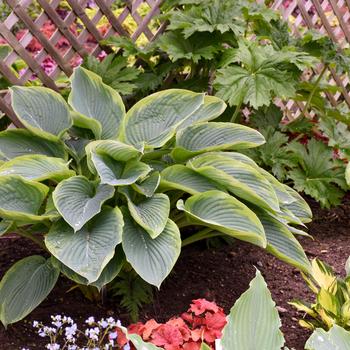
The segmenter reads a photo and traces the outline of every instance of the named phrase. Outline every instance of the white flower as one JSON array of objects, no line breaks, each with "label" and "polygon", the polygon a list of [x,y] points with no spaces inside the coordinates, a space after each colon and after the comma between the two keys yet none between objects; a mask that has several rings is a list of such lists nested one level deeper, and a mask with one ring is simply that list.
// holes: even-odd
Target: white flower
[{"label": "white flower", "polygon": [[76,350],[79,348],[75,345],[68,345],[68,349],[66,350]]},{"label": "white flower", "polygon": [[37,321],[33,321],[33,326],[34,328],[38,328],[39,326],[39,322]]},{"label": "white flower", "polygon": [[60,349],[60,345],[56,343],[52,344],[48,344],[46,345],[46,349],[51,350],[58,350]]},{"label": "white flower", "polygon": [[102,319],[97,323],[104,329],[109,327],[109,324],[106,320]]},{"label": "white flower", "polygon": [[95,328],[86,329],[85,331],[85,335],[91,339],[96,341],[98,340],[98,336],[100,332],[100,329],[97,327],[93,327]]},{"label": "white flower", "polygon": [[53,321],[52,324],[58,328],[60,328],[62,326],[62,322],[57,320],[58,321]]},{"label": "white flower", "polygon": [[47,336],[46,332],[42,329],[40,328],[38,331],[38,335],[41,337],[46,337]]},{"label": "white flower", "polygon": [[112,317],[108,317],[106,321],[108,322],[109,326],[113,327],[114,326],[116,325],[115,319]]},{"label": "white flower", "polygon": [[64,316],[62,320],[63,320],[63,323],[73,324],[74,322],[72,318],[70,317],[68,317]]},{"label": "white flower", "polygon": [[118,337],[118,333],[116,332],[112,332],[114,333],[109,333],[109,339],[116,339]]},{"label": "white flower", "polygon": [[76,334],[77,328],[77,324],[74,323],[72,326],[68,327],[65,328],[65,335],[66,339],[72,341],[70,340],[74,340],[74,335]]},{"label": "white flower", "polygon": [[87,323],[89,325],[91,325],[95,323],[95,321],[94,317],[90,316],[92,317],[90,317],[84,322]]},{"label": "white flower", "polygon": [[123,350],[130,350],[131,349],[129,343],[127,343],[123,348]]}]

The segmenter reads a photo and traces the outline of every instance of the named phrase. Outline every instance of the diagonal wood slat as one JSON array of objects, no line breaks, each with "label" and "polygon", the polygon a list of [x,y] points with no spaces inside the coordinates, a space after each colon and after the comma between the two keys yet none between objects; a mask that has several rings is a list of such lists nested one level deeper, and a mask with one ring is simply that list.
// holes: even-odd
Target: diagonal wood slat
[{"label": "diagonal wood slat", "polygon": [[[34,0],[3,0],[13,11],[0,24],[0,38],[12,47],[13,51],[0,63],[0,74],[4,76],[13,84],[24,85],[34,77],[40,80],[44,86],[59,90],[54,80],[62,74],[69,76],[75,66],[87,55],[97,56],[103,51],[107,53],[112,52],[109,47],[103,46],[100,42],[112,35],[121,35],[129,37],[135,41],[141,38],[150,42],[162,34],[166,27],[166,23],[160,23],[157,28],[152,20],[161,12],[160,7],[164,0],[123,0],[125,5],[119,11],[115,11],[114,0],[67,0],[68,7],[64,16],[60,10],[62,0],[35,0],[41,8],[42,12],[33,18],[29,10]],[[326,34],[343,48],[350,43],[350,0],[275,0],[271,6],[280,10],[282,17],[289,22],[292,30],[296,35],[300,35],[304,30],[312,28]],[[333,107],[344,100],[350,107],[349,82],[349,77],[337,75],[331,68],[326,76],[330,83],[340,87],[340,92],[333,94],[325,94]],[[303,109],[303,103],[290,101],[283,104],[280,100],[278,104],[285,109],[287,117],[292,119],[299,115]],[[12,119],[16,126],[20,126],[9,104],[9,94],[5,91],[0,92],[0,109]],[[12,64],[19,59],[23,60],[27,66],[17,75],[11,68]],[[316,75],[321,71],[323,67],[315,67],[309,79]],[[133,20],[136,28],[132,30],[126,23]],[[50,34],[47,33],[45,26],[50,27]],[[49,69],[43,69],[43,65],[50,65]]]}]

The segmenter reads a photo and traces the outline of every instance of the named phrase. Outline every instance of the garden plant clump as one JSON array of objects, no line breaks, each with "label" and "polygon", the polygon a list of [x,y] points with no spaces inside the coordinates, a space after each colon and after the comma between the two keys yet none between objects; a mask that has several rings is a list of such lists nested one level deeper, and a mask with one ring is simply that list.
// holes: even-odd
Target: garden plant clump
[{"label": "garden plant clump", "polygon": [[[132,33],[140,18],[147,19],[148,2],[136,7],[130,2],[117,1],[103,9],[100,0],[82,5],[87,17],[70,21],[69,30],[79,39],[87,20],[93,23],[100,13],[104,14],[96,26],[96,33],[81,44],[88,51],[101,44],[98,56],[72,54],[69,64],[74,69],[70,78],[61,74],[56,82],[59,92],[40,86],[40,74],[33,74],[24,87],[11,84],[27,74],[25,61],[14,61],[9,68],[16,79],[0,78],[0,89],[9,89],[12,109],[24,129],[7,128],[10,122],[7,116],[0,114],[0,236],[18,245],[32,241],[24,253],[14,257],[4,250],[4,271],[0,283],[0,320],[8,332],[24,325],[23,318],[37,318],[32,325],[46,350],[243,350],[253,349],[294,350],[285,339],[281,326],[291,305],[301,312],[299,324],[309,332],[302,342],[304,350],[350,350],[350,294],[349,273],[342,279],[321,259],[308,260],[310,255],[332,254],[337,247],[323,246],[316,252],[302,246],[311,247],[308,229],[313,216],[308,202],[315,208],[314,198],[324,209],[339,205],[339,211],[316,215],[316,221],[337,221],[348,212],[348,206],[340,206],[350,186],[350,111],[343,97],[346,92],[328,83],[337,74],[343,79],[349,71],[349,49],[321,33],[321,25],[316,20],[314,29],[292,33],[288,25],[268,1],[263,3],[250,0],[168,0],[161,5],[161,14],[150,22],[148,30],[154,31],[164,21],[164,32],[146,43],[143,35],[135,42]],[[261,272],[254,269],[255,277],[229,313],[217,305],[219,289],[242,266],[237,251],[253,251],[244,261],[263,270],[275,268],[276,284],[272,285],[274,298],[284,293],[279,283],[295,282],[302,274],[313,296],[302,290],[277,308]],[[192,289],[185,283],[176,284],[182,271],[173,270],[183,248],[194,244],[192,255],[199,255],[209,247],[213,248],[210,268],[196,258],[186,273],[193,279],[205,280],[206,286],[182,295],[193,301],[187,312],[169,312],[166,317],[160,313],[159,289],[164,284],[177,298],[183,289]],[[65,303],[65,299],[48,296],[55,289],[86,298],[99,305],[107,317],[88,316],[69,318],[62,310],[46,324],[30,313],[46,307],[47,297],[55,304]],[[123,17],[124,11],[131,12],[124,25],[131,36],[111,36],[98,43],[96,39],[116,29],[110,18]],[[41,32],[43,38],[50,38],[63,31],[52,20],[44,20]],[[44,53],[45,47],[33,36],[24,48],[35,58]],[[75,13],[70,1],[60,3],[55,13],[63,20]],[[48,56],[39,63],[49,75],[59,68],[53,58]],[[12,28],[13,36],[23,42],[28,30],[20,22]],[[0,41],[0,61],[19,51]],[[68,38],[63,37],[54,44],[62,55],[70,51]],[[41,1],[34,1],[25,11],[36,21]],[[246,285],[239,279],[232,293],[237,298],[249,283],[245,274]],[[263,250],[287,264],[283,270],[270,255],[269,261],[262,259]],[[224,270],[227,276],[220,276],[218,266],[235,262]],[[128,313],[123,315],[115,303],[110,309],[110,296]],[[153,301],[153,305],[140,316],[140,307]],[[316,16],[319,10],[312,6],[307,13]],[[1,13],[11,11],[10,6],[0,6]],[[110,316],[117,313],[124,325]],[[300,300],[305,298],[314,298],[312,304]],[[34,350],[30,344],[23,344],[24,349]]]},{"label": "garden plant clump", "polygon": [[[200,240],[224,235],[246,241],[266,249],[273,254],[307,272],[311,266],[294,234],[306,234],[294,225],[302,226],[311,219],[310,209],[300,195],[259,167],[249,158],[236,150],[260,146],[265,141],[261,134],[243,125],[209,121],[218,117],[225,109],[225,103],[218,98],[186,90],[172,89],[153,94],[138,102],[126,114],[124,105],[118,93],[102,82],[101,78],[83,68],[77,68],[72,78],[72,90],[69,96],[69,106],[60,95],[44,88],[36,87],[12,87],[12,105],[17,115],[28,130],[8,130],[0,133],[0,151],[4,161],[0,167],[2,234],[14,230],[39,244],[52,257],[32,256],[19,261],[5,274],[0,285],[1,319],[4,326],[17,321],[25,316],[45,298],[54,286],[60,273],[79,284],[100,289],[116,278],[123,269],[132,273],[131,268],[146,282],[158,287],[171,271],[180,253],[181,247]],[[185,236],[181,240],[180,228]]]}]

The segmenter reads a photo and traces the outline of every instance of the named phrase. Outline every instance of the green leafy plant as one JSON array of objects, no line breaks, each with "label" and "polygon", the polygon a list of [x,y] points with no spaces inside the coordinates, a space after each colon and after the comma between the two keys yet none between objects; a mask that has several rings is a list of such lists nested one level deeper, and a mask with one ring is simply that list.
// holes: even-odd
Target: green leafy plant
[{"label": "green leafy plant", "polygon": [[[113,280],[121,271],[126,260],[144,281],[159,288],[172,269],[181,251],[181,247],[202,239],[225,235],[246,241],[266,249],[283,260],[307,272],[310,267],[308,259],[294,234],[304,233],[292,225],[300,225],[311,220],[310,208],[297,192],[282,184],[247,157],[235,150],[259,146],[265,142],[261,133],[242,125],[207,121],[217,118],[225,109],[225,103],[218,98],[184,90],[172,89],[159,92],[142,99],[126,112],[120,95],[95,74],[81,67],[76,69],[71,79],[72,89],[67,103],[59,94],[43,87],[15,87],[11,88],[13,109],[27,130],[8,130],[0,133],[0,150],[2,161],[0,168],[0,214],[3,235],[10,230],[33,240],[51,255],[48,259],[38,256],[28,257],[16,263],[5,275],[0,284],[0,318],[4,325],[15,322],[24,317],[46,297],[55,284],[60,272],[77,283],[101,288]],[[180,228],[185,236],[181,241]]]},{"label": "green leafy plant", "polygon": [[310,329],[323,328],[327,330],[331,329],[335,324],[347,330],[350,330],[350,279],[348,275],[345,279],[338,278],[330,267],[320,260],[316,259],[312,261],[312,271],[308,274],[303,276],[309,288],[316,296],[314,303],[309,303],[297,300],[289,303],[305,314],[305,317],[299,321],[300,325]]},{"label": "green leafy plant", "polygon": [[[281,323],[277,309],[261,273],[257,271],[256,276],[251,282],[248,290],[240,296],[232,308],[228,318],[228,322],[224,328],[222,338],[218,350],[245,349],[251,349],[288,350],[284,345],[285,340],[280,329]],[[328,350],[333,349],[342,350],[346,350],[350,349],[350,332],[335,324],[327,333],[321,328],[316,329],[305,345],[305,350]],[[250,336],[254,333],[254,337]]]},{"label": "green leafy plant", "polygon": [[272,106],[259,110],[251,116],[251,124],[259,130],[265,137],[266,143],[257,149],[247,150],[246,154],[253,158],[259,165],[271,171],[279,180],[292,183],[294,188],[309,195],[318,201],[324,208],[340,204],[341,200],[348,188],[345,177],[346,159],[348,158],[349,150],[347,142],[347,137],[349,133],[347,126],[343,123],[330,118],[323,118],[317,123],[311,122],[305,119],[285,125],[281,124],[282,114],[277,107]]}]

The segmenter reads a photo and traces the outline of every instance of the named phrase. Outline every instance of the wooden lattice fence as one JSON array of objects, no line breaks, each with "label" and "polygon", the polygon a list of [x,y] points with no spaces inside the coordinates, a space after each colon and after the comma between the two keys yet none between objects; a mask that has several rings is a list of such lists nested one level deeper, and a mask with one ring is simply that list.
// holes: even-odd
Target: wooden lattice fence
[{"label": "wooden lattice fence", "polygon": [[[164,29],[166,24],[154,19],[160,12],[161,0],[24,0],[2,0],[9,10],[6,19],[0,22],[0,42],[9,44],[12,50],[4,59],[0,60],[0,74],[8,79],[11,84],[22,85],[34,76],[40,80],[42,84],[55,90],[59,89],[57,78],[60,74],[71,75],[73,67],[78,64],[84,56],[91,55],[98,56],[103,50],[108,52],[108,48],[101,45],[100,41],[112,35],[122,35],[137,40],[142,36],[142,40],[153,41]],[[313,28],[328,35],[343,48],[350,44],[350,0],[276,0],[272,6],[281,11],[283,17],[289,22],[292,29],[296,35],[300,35],[308,28]],[[345,101],[350,107],[349,82],[348,76],[338,76],[332,68],[327,76],[330,83],[338,86],[341,90],[334,95],[328,94],[327,97],[332,105],[336,105],[340,101]],[[4,90],[0,97],[0,109],[6,114],[18,125],[18,121],[10,108],[9,94]],[[20,58],[24,65],[19,75],[14,72],[10,66]],[[296,114],[303,107],[290,101],[284,107]],[[31,7],[35,4],[41,10],[31,13]],[[49,70],[44,70],[43,65],[48,62],[52,65]],[[315,67],[314,73],[318,73],[323,67]],[[49,22],[49,35],[46,27]],[[119,8],[114,4],[118,2]],[[60,9],[64,4],[64,10]]]}]

